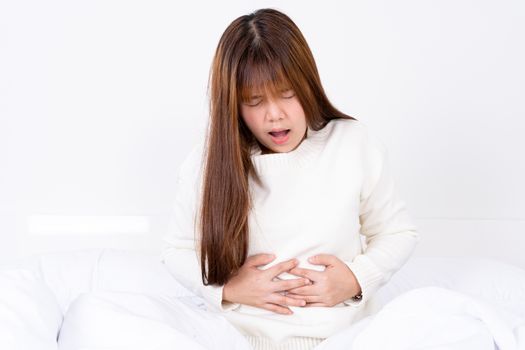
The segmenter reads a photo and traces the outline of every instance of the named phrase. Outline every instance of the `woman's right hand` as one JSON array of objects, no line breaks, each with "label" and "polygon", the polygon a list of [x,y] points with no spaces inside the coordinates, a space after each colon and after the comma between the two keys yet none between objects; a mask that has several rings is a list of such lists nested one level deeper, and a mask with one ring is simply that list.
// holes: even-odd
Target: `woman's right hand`
[{"label": "woman's right hand", "polygon": [[291,259],[277,264],[265,270],[258,269],[258,266],[266,265],[275,259],[275,256],[270,254],[257,254],[247,258],[245,262],[234,276],[224,285],[223,292],[223,300],[231,302],[249,305],[265,309],[281,314],[293,314],[287,306],[305,306],[305,301],[288,297],[283,292],[299,287],[311,284],[310,280],[305,278],[300,278],[285,280],[275,279],[282,273],[287,272],[296,267],[298,263],[297,259]]}]

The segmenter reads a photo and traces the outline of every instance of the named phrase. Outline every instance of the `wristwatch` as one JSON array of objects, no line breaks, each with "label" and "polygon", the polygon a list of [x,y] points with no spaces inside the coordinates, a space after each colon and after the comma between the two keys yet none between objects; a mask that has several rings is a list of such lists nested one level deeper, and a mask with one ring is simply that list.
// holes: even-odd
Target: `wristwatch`
[{"label": "wristwatch", "polygon": [[355,301],[360,301],[362,298],[362,292],[363,291],[359,292],[360,293],[352,297],[352,300]]}]

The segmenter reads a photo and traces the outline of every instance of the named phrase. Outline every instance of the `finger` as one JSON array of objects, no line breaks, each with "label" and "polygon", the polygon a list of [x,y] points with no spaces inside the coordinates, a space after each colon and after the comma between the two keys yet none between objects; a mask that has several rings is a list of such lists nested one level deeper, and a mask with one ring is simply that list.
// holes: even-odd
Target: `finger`
[{"label": "finger", "polygon": [[305,295],[317,295],[319,294],[317,290],[314,286],[310,285],[311,286],[304,286],[291,289],[290,288],[287,292],[290,294]]},{"label": "finger", "polygon": [[262,305],[262,308],[272,311],[279,314],[290,315],[294,313],[287,307],[274,304],[270,303],[265,303],[267,304]]},{"label": "finger", "polygon": [[320,302],[316,302],[312,303],[308,303],[304,306],[307,307],[328,307],[328,305],[324,303]]},{"label": "finger", "polygon": [[286,291],[300,287],[311,285],[311,283],[309,279],[301,278],[296,278],[298,279],[282,280],[274,282],[272,287],[273,291]]},{"label": "finger", "polygon": [[285,295],[278,293],[272,293],[269,300],[271,303],[283,306],[294,306],[301,307],[306,305],[306,301],[304,300],[299,299],[295,298],[291,298],[286,295]]},{"label": "finger", "polygon": [[257,254],[248,257],[245,263],[249,266],[255,267],[258,266],[265,265],[269,263],[275,259],[275,255],[271,254]]},{"label": "finger", "polygon": [[307,296],[299,295],[300,294],[287,293],[286,296],[291,298],[301,300],[305,300],[305,297]]},{"label": "finger", "polygon": [[275,265],[265,271],[269,274],[274,277],[279,275],[282,273],[292,269],[298,264],[298,260],[296,259],[289,259],[291,260],[284,261]]},{"label": "finger", "polygon": [[337,259],[334,255],[326,254],[317,254],[319,255],[311,256],[308,260],[309,262],[315,265],[319,265],[332,266],[337,263]]},{"label": "finger", "polygon": [[323,272],[321,272],[309,269],[295,267],[288,272],[290,273],[297,276],[307,278],[311,281],[315,282],[320,280],[322,276]]},{"label": "finger", "polygon": [[313,295],[301,295],[288,293],[286,296],[290,298],[301,300],[303,300],[307,303],[305,304],[316,303],[322,303],[323,301],[321,296]]}]

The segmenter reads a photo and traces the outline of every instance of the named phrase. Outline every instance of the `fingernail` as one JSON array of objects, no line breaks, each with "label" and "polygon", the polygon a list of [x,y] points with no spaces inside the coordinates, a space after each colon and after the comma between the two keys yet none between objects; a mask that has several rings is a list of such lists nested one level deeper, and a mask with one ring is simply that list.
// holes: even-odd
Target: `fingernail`
[{"label": "fingernail", "polygon": [[305,306],[306,304],[306,303],[303,299],[300,304],[302,305],[300,306]]},{"label": "fingernail", "polygon": [[308,279],[305,280],[305,285],[310,285],[311,283],[312,282]]}]

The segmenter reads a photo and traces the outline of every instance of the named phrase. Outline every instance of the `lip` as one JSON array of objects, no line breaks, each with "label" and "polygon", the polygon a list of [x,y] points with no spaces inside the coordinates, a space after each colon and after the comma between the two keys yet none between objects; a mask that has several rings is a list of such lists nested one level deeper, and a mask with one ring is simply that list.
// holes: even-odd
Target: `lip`
[{"label": "lip", "polygon": [[272,132],[278,132],[287,130],[291,130],[290,129],[284,128],[276,128],[271,130],[270,129],[269,133]]},{"label": "lip", "polygon": [[290,130],[284,137],[276,137],[271,134],[269,134],[273,142],[278,145],[281,145],[287,142],[288,142],[291,131],[292,130],[288,129],[274,129],[270,132],[277,132],[286,130]]}]

